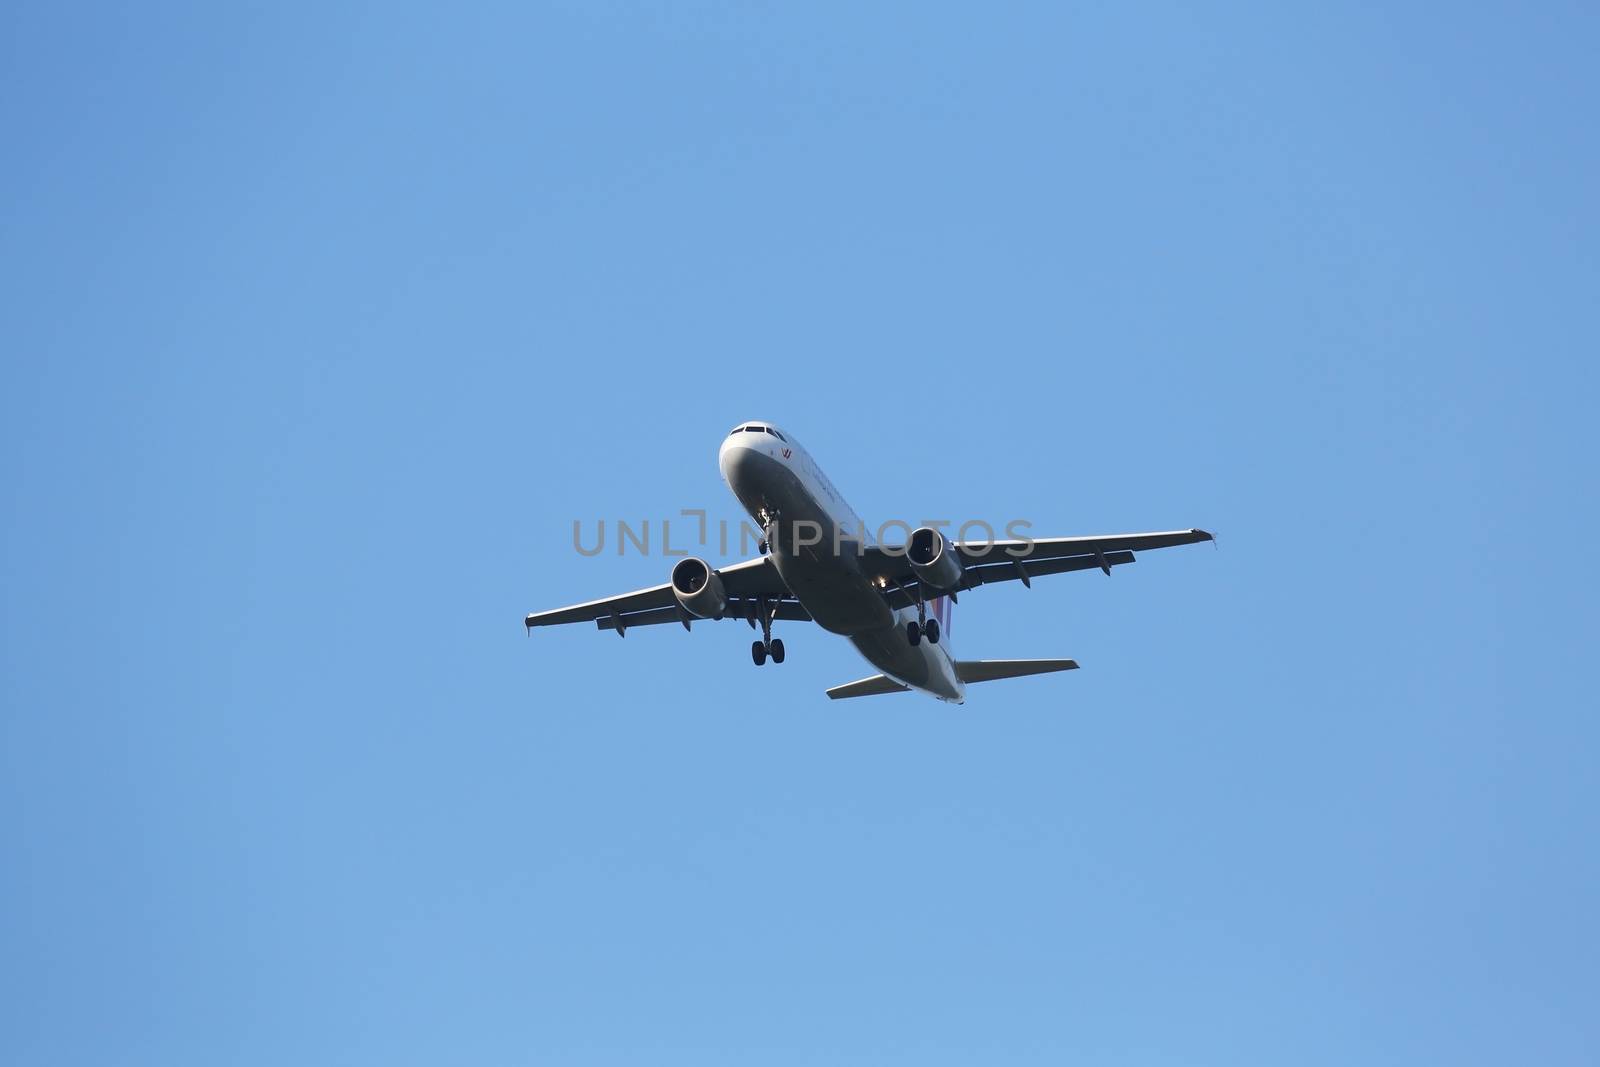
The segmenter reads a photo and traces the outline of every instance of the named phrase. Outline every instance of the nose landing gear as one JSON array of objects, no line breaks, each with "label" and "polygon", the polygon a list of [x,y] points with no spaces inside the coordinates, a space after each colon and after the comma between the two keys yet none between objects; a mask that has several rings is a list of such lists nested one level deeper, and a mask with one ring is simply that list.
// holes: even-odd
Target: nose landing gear
[{"label": "nose landing gear", "polygon": [[756,514],[762,526],[762,535],[757,544],[758,554],[763,555],[769,555],[778,543],[778,539],[781,517],[777,511],[764,507]]}]

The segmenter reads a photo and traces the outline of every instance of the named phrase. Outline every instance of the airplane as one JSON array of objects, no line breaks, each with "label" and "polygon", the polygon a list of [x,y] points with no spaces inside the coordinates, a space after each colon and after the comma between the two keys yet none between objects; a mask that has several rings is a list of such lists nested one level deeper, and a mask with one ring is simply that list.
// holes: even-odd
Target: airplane
[{"label": "airplane", "polygon": [[949,648],[950,610],[959,593],[997,581],[1019,580],[1028,588],[1035,577],[1098,568],[1109,576],[1113,567],[1133,563],[1136,551],[1211,541],[1213,535],[1200,529],[1090,537],[951,540],[935,524],[918,527],[901,546],[881,547],[794,436],[766,421],[740,423],[721,443],[718,459],[723,480],[763,533],[758,557],[718,569],[691,555],[677,561],[666,584],[526,616],[524,629],[587,621],[621,636],[637,626],[742,618],[762,632],[750,649],[755,665],[785,662],[784,642],[772,636],[774,621],[812,622],[847,639],[879,673],[825,691],[832,700],[917,690],[949,703],[964,703],[967,684],[1078,668],[1072,659],[957,660]]}]

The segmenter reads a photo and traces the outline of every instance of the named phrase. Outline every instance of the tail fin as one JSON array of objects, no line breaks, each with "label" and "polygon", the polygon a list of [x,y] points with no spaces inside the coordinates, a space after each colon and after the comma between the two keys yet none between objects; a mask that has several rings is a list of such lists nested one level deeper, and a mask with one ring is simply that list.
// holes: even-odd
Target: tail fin
[{"label": "tail fin", "polygon": [[940,596],[927,601],[927,613],[930,618],[938,620],[940,631],[940,640],[948,644],[954,600],[948,596]]}]

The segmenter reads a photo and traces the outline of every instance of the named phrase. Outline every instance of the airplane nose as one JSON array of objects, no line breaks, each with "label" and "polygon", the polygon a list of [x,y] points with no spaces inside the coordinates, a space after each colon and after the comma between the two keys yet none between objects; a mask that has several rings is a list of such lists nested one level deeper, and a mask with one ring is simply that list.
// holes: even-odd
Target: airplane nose
[{"label": "airplane nose", "polygon": [[731,441],[724,444],[719,453],[719,467],[724,480],[730,487],[737,485],[742,475],[748,474],[754,459],[752,450],[743,444]]}]

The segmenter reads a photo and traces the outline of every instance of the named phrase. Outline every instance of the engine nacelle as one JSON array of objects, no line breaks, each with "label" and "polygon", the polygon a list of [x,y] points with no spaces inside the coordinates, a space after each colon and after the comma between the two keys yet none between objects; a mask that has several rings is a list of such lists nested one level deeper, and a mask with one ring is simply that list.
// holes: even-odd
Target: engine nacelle
[{"label": "engine nacelle", "polygon": [[908,545],[907,554],[913,571],[921,581],[931,588],[943,591],[955,589],[960,581],[963,569],[960,559],[948,540],[935,527],[921,527],[912,532]]},{"label": "engine nacelle", "polygon": [[692,615],[699,618],[721,618],[727,609],[728,601],[724,586],[719,575],[701,559],[690,557],[679,561],[672,569],[670,583],[675,596],[681,606]]}]

